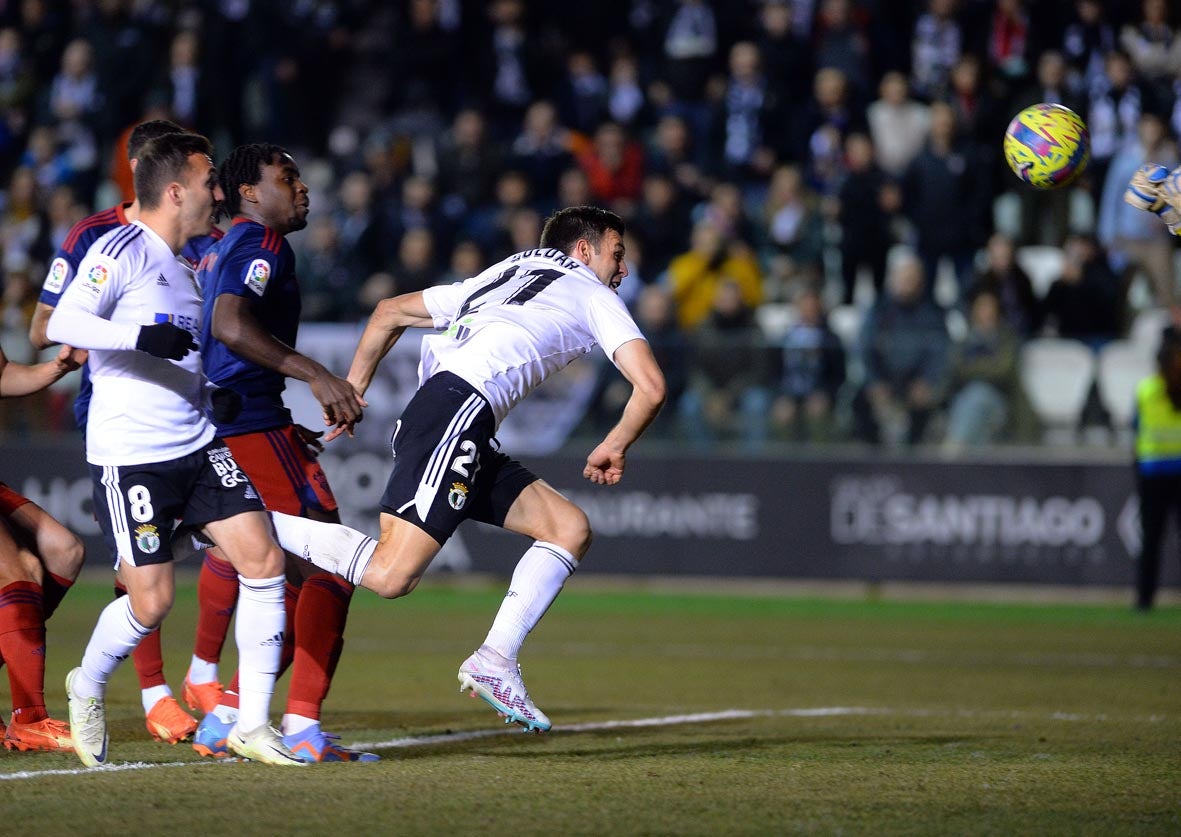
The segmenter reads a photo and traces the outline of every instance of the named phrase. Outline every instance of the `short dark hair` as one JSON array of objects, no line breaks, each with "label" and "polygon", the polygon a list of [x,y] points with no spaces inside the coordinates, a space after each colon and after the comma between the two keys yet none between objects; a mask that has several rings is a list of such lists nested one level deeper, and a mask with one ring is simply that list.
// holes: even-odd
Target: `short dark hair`
[{"label": "short dark hair", "polygon": [[160,203],[163,190],[169,184],[182,179],[190,156],[194,154],[212,155],[212,147],[208,139],[201,135],[190,133],[170,133],[148,141],[140,150],[134,177],[136,195],[142,208],[154,210]]},{"label": "short dark hair", "polygon": [[579,239],[586,239],[597,252],[603,237],[608,230],[614,230],[622,237],[625,231],[624,221],[615,212],[592,206],[575,206],[558,210],[547,219],[541,234],[540,246],[544,248],[555,248],[569,254]]},{"label": "short dark hair", "polygon": [[185,129],[170,120],[159,119],[146,121],[135,126],[130,133],[127,146],[127,153],[128,159],[138,158],[143,146],[150,140],[172,133],[186,133]]},{"label": "short dark hair", "polygon": [[253,143],[239,146],[232,150],[220,166],[219,173],[219,180],[224,196],[225,209],[233,216],[239,212],[241,204],[240,186],[257,184],[261,180],[263,167],[272,164],[277,157],[290,156],[289,152],[281,146],[269,143]]}]

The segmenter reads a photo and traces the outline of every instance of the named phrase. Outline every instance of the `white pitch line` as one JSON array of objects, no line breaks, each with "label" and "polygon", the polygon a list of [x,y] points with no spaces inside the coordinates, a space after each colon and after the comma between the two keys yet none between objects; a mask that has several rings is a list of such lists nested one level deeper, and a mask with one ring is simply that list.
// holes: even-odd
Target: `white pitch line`
[{"label": "white pitch line", "polygon": [[[1001,715],[1005,717],[1029,717],[1038,714],[1019,711],[988,710],[980,711],[965,710],[899,709],[879,707],[841,707],[837,706],[775,710],[746,710],[734,709],[712,712],[663,716],[639,719],[581,723],[554,727],[549,734],[569,732],[592,732],[616,729],[654,727],[767,717],[822,717],[892,715],[927,717],[938,715],[955,715],[961,717],[973,717],[987,715]],[[507,725],[501,728],[398,738],[379,742],[360,742],[348,745],[352,749],[368,751],[434,745],[475,740],[524,732],[517,727]],[[108,765],[101,767],[0,773],[0,781],[40,778],[50,776],[101,775],[106,773],[157,768],[199,767],[214,764],[237,763],[233,759],[191,762],[152,763],[140,762]],[[1056,712],[1040,716],[1061,721],[1107,720],[1107,715],[1092,716],[1080,714]],[[1152,715],[1138,720],[1154,723],[1164,720],[1165,716]]]}]

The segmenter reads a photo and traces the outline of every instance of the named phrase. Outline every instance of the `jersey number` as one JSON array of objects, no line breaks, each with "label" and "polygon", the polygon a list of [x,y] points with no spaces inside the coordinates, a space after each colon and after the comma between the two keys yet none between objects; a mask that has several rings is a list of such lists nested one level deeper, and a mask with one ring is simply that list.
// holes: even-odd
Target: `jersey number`
[{"label": "jersey number", "polygon": [[[528,280],[512,296],[505,300],[505,304],[523,305],[563,275],[563,271],[550,269],[541,269],[528,272],[522,276]],[[514,277],[520,266],[513,266],[504,271],[501,275],[484,287],[474,293],[464,302],[456,316],[457,320],[477,309],[477,302],[481,297],[502,286]]]},{"label": "jersey number", "polygon": [[127,494],[130,514],[135,521],[140,523],[150,521],[154,516],[154,511],[151,501],[150,491],[144,485],[134,485],[128,489]]},{"label": "jersey number", "polygon": [[[474,476],[478,471],[480,467],[478,459],[478,450],[476,444],[470,440],[464,440],[459,446],[465,453],[458,456],[452,462],[451,469],[465,477],[469,477],[474,480]],[[470,476],[467,466],[474,465]]]}]

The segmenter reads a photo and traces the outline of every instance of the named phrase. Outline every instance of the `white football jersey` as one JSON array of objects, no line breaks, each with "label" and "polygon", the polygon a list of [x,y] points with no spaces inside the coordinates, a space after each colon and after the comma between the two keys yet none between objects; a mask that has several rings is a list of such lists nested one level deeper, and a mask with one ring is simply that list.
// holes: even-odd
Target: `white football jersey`
[{"label": "white football jersey", "polygon": [[448,371],[464,379],[488,399],[498,425],[509,411],[547,378],[598,345],[612,361],[615,351],[626,342],[643,337],[622,300],[584,265],[554,248],[521,252],[458,284],[428,288],[423,293],[424,303],[442,333],[423,338],[419,372],[421,384],[439,371]]},{"label": "white football jersey", "polygon": [[107,233],[95,242],[79,265],[75,281],[67,288],[51,318],[48,331],[51,339],[90,350],[89,363],[93,388],[86,433],[87,462],[97,465],[129,465],[173,460],[201,448],[215,436],[215,428],[202,411],[210,389],[202,372],[200,352],[192,351],[182,361],[169,361],[135,349],[140,326],[168,321],[198,336],[203,303],[193,270],[155,232],[138,221]]}]

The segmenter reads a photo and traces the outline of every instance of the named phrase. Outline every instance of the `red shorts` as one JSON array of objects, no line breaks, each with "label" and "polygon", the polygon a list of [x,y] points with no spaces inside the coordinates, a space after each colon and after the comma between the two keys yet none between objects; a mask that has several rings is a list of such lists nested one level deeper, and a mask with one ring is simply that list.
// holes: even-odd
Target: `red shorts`
[{"label": "red shorts", "polygon": [[233,436],[223,438],[238,465],[248,476],[258,490],[267,509],[302,517],[308,510],[335,512],[338,506],[322,468],[306,444],[300,439],[294,425],[277,429]]},{"label": "red shorts", "polygon": [[22,506],[31,502],[31,501],[16,492],[4,483],[0,483],[0,515],[10,515],[16,510]]}]

